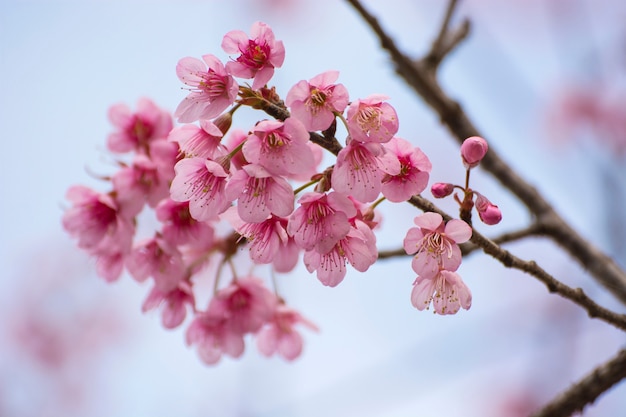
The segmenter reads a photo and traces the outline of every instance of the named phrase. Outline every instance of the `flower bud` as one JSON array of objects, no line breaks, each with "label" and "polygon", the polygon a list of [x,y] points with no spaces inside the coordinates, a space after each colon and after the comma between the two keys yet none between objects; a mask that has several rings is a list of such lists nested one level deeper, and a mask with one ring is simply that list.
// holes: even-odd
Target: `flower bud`
[{"label": "flower bud", "polygon": [[485,139],[477,136],[473,136],[466,139],[461,146],[461,155],[463,160],[464,166],[468,169],[472,168],[478,165],[485,155],[488,149],[488,145]]},{"label": "flower bud", "polygon": [[500,210],[497,205],[492,204],[488,199],[479,193],[475,193],[477,196],[475,203],[475,206],[478,212],[480,218],[482,222],[488,225],[494,225],[499,223],[502,218],[502,214]]},{"label": "flower bud", "polygon": [[449,183],[436,183],[431,186],[431,191],[432,195],[436,198],[443,198],[450,195],[454,190],[454,185]]}]

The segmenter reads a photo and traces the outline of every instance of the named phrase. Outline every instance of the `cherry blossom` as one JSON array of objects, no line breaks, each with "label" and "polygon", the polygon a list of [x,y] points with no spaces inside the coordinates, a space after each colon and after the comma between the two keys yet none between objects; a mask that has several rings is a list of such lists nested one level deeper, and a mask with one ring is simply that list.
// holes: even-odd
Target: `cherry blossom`
[{"label": "cherry blossom", "polygon": [[199,127],[192,124],[188,124],[177,127],[172,130],[168,136],[168,140],[177,142],[181,151],[188,157],[198,157],[210,159],[214,157],[217,149],[222,148],[221,141],[223,135],[221,131],[215,124],[208,120],[200,120]]},{"label": "cherry blossom", "polygon": [[121,153],[131,151],[140,151],[144,153],[148,153],[151,145],[155,140],[166,138],[172,127],[172,118],[168,112],[160,109],[150,100],[146,98],[141,98],[137,104],[137,111],[133,113],[127,105],[123,104],[119,104],[112,106],[109,110],[108,115],[111,122],[118,130],[107,137],[107,146],[110,151]]},{"label": "cherry blossom", "polygon": [[472,297],[469,289],[456,272],[445,270],[439,270],[435,276],[429,278],[420,276],[415,280],[413,289],[411,295],[411,302],[416,309],[421,310],[428,309],[432,301],[435,312],[442,315],[450,314],[456,314],[461,307],[467,310],[471,307],[471,303]]},{"label": "cherry blossom", "polygon": [[186,341],[188,346],[197,345],[198,354],[203,362],[209,365],[213,365],[220,361],[223,353],[236,359],[244,353],[245,345],[242,333],[234,331],[229,325],[226,317],[220,316],[205,312],[197,313],[186,333]]},{"label": "cherry blossom", "polygon": [[400,172],[397,174],[386,174],[383,179],[381,191],[388,200],[394,202],[400,202],[408,200],[411,196],[419,194],[426,188],[429,178],[429,174],[432,168],[432,164],[426,155],[422,152],[420,148],[412,146],[408,141],[394,136],[390,141],[384,144],[385,148],[389,150],[391,154],[396,157],[400,165]]},{"label": "cherry blossom", "polygon": [[442,198],[446,197],[450,195],[454,192],[455,187],[454,184],[448,183],[434,183],[431,187],[431,192],[434,198]]},{"label": "cherry blossom", "polygon": [[229,54],[241,54],[233,61],[226,63],[226,70],[231,74],[237,77],[244,78],[253,78],[252,89],[256,90],[262,87],[270,80],[274,73],[274,69],[282,66],[285,56],[285,50],[282,41],[275,40],[274,34],[270,27],[266,24],[261,22],[256,22],[252,25],[250,39],[243,31],[237,30],[228,32],[224,37],[222,43],[222,47],[225,52]]},{"label": "cherry blossom", "polygon": [[302,316],[296,311],[288,307],[283,304],[279,304],[276,308],[272,317],[256,335],[257,346],[260,352],[267,357],[277,353],[288,361],[292,361],[302,354],[303,342],[301,335],[296,330],[296,326],[300,324],[314,331],[318,331],[317,326]]},{"label": "cherry blossom", "polygon": [[180,253],[176,247],[172,247],[164,240],[160,236],[156,236],[136,245],[126,260],[126,266],[133,277],[140,282],[151,276],[154,280],[155,284],[159,291],[168,292],[177,287],[180,282],[184,279],[186,271],[185,266]]},{"label": "cherry blossom", "polygon": [[461,146],[461,153],[464,166],[468,169],[472,168],[478,165],[485,155],[488,149],[488,145],[486,141],[482,138],[477,136],[473,136],[464,140]]},{"label": "cherry blossom", "polygon": [[475,203],[475,207],[477,211],[482,222],[488,225],[494,225],[499,223],[502,218],[502,214],[498,206],[492,203],[485,197],[481,193],[474,192],[477,196]]},{"label": "cherry blossom", "polygon": [[162,323],[164,328],[168,329],[172,329],[177,327],[183,323],[187,315],[187,309],[189,305],[193,309],[195,302],[191,286],[185,281],[181,281],[177,287],[169,291],[165,292],[161,290],[155,285],[142,305],[142,312],[146,312],[162,306]]},{"label": "cherry blossom", "polygon": [[202,239],[207,240],[211,240],[214,232],[212,227],[207,223],[198,221],[192,217],[189,208],[189,201],[177,202],[170,199],[163,199],[155,209],[157,218],[162,224],[161,234],[168,243],[175,246],[182,245]]},{"label": "cherry blossom", "polygon": [[348,104],[349,98],[347,89],[341,84],[333,84],[337,79],[339,75],[339,71],[328,71],[314,77],[307,82],[303,80],[299,82],[289,90],[285,100],[285,104],[290,107],[292,115],[300,120],[308,131],[326,130],[329,127],[335,118],[335,113],[342,113]]},{"label": "cherry blossom", "polygon": [[382,143],[387,142],[397,133],[399,126],[397,114],[395,110],[390,104],[385,102],[389,97],[379,94],[374,94],[364,99],[360,99],[353,102],[348,106],[347,115],[347,123],[350,135],[352,139],[362,142],[369,142]]},{"label": "cherry blossom", "polygon": [[180,60],[176,67],[176,74],[182,82],[192,88],[190,93],[179,105],[174,114],[179,122],[187,123],[202,119],[211,119],[217,116],[236,100],[238,92],[238,85],[227,71],[219,59],[212,55],[208,54],[202,57],[204,61],[191,57],[187,57]]},{"label": "cherry blossom", "polygon": [[416,217],[413,222],[419,227],[409,229],[404,240],[404,248],[407,254],[415,254],[412,263],[413,270],[421,277],[429,279],[435,277],[441,269],[456,271],[461,263],[461,252],[457,244],[467,241],[471,236],[472,230],[464,221],[454,219],[444,223],[442,216],[437,213],[428,212]]}]

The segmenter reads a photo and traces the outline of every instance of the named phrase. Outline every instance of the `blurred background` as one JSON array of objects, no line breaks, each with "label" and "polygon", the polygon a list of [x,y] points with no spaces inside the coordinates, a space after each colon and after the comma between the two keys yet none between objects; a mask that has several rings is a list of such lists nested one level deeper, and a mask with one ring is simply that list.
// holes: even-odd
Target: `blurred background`
[{"label": "blurred background", "polygon": [[[272,81],[283,98],[293,84],[334,68],[353,99],[380,92],[389,96],[401,119],[399,135],[421,147],[434,164],[430,182],[462,182],[464,174],[456,145],[430,110],[396,77],[385,53],[354,11],[340,0],[156,0],[104,1],[0,0],[0,123],[2,130],[0,255],[0,416],[205,416],[304,417],[321,415],[511,417],[527,415],[617,352],[626,342],[625,334],[601,322],[588,319],[582,310],[548,292],[539,282],[476,252],[465,260],[459,271],[473,292],[473,308],[446,318],[413,309],[409,298],[414,277],[409,258],[380,261],[364,274],[350,273],[337,288],[325,288],[303,268],[277,281],[286,300],[322,329],[317,333],[304,331],[305,351],[295,363],[263,358],[251,342],[240,360],[225,358],[216,367],[206,367],[184,342],[185,325],[174,331],[163,330],[158,313],[141,314],[141,305],[149,290],[126,275],[112,285],[95,276],[93,263],[60,228],[67,187],[80,183],[104,191],[108,185],[88,174],[108,175],[115,171],[104,141],[112,129],[106,115],[110,105],[123,102],[134,108],[139,97],[148,97],[172,112],[185,95],[174,69],[179,58],[211,53],[227,59],[220,46],[223,35],[234,28],[247,32],[257,19],[268,23],[286,46],[286,61]],[[626,26],[626,4],[619,0],[465,0],[452,23],[466,16],[473,22],[470,37],[442,64],[440,77],[451,96],[459,100],[489,142],[586,237],[626,267]],[[445,2],[432,0],[363,1],[402,47],[416,56],[427,51],[443,15]],[[599,303],[623,313],[626,309],[546,239],[528,239],[506,246],[523,259],[533,259],[566,284],[581,287]],[[521,206],[492,179],[476,169],[472,185],[502,209],[505,220],[495,227],[476,226],[490,237],[525,226],[530,219]],[[383,224],[378,234],[379,249],[397,249],[417,212],[408,205],[382,205]],[[626,384],[621,383],[585,410],[584,416],[617,416],[626,409]],[[255,120],[242,118],[234,123],[245,131]],[[453,214],[454,205],[443,201],[441,206]]]}]

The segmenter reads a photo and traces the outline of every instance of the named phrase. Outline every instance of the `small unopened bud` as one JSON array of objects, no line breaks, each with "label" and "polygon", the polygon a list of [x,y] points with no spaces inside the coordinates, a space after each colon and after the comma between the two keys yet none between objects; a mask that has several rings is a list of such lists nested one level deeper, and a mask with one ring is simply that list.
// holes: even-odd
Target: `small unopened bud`
[{"label": "small unopened bud", "polygon": [[488,145],[485,139],[477,136],[467,138],[462,144],[461,147],[461,155],[463,160],[464,166],[468,169],[472,168],[478,165],[485,155],[488,149]]},{"label": "small unopened bud", "polygon": [[443,198],[449,196],[454,190],[454,185],[449,183],[436,183],[431,186],[431,191],[432,195],[436,198]]},{"label": "small unopened bud", "polygon": [[488,225],[494,225],[499,223],[502,218],[502,214],[500,210],[497,205],[492,204],[488,199],[479,193],[475,193],[477,196],[475,203],[475,206],[478,212],[480,218],[482,222]]},{"label": "small unopened bud", "polygon": [[224,135],[227,133],[231,126],[232,122],[232,113],[228,112],[222,114],[213,121],[213,122],[219,129],[222,133]]}]

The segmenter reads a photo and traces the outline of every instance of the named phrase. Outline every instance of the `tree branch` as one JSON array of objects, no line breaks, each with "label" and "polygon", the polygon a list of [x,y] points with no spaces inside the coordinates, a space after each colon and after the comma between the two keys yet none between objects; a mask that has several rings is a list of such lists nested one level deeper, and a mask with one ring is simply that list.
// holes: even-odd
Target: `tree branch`
[{"label": "tree branch", "polygon": [[574,412],[582,411],[585,406],[592,403],[603,393],[626,377],[626,349],[622,349],[614,358],[597,368],[577,383],[561,394],[539,411],[530,417],[570,417]]},{"label": "tree branch", "polygon": [[[537,190],[518,175],[503,160],[491,146],[481,163],[481,167],[491,174],[506,188],[511,191],[546,228],[546,235],[565,250],[585,268],[600,283],[616,297],[626,304],[626,274],[612,259],[586,240],[562,219]],[[414,91],[437,113],[444,124],[459,143],[471,136],[482,136],[471,122],[459,103],[449,97],[442,89],[436,79],[436,73],[426,61],[421,60],[416,63],[398,49],[395,43],[383,29],[376,19],[356,0],[346,0],[357,11],[378,37],[381,45],[389,53],[397,72]]]}]

